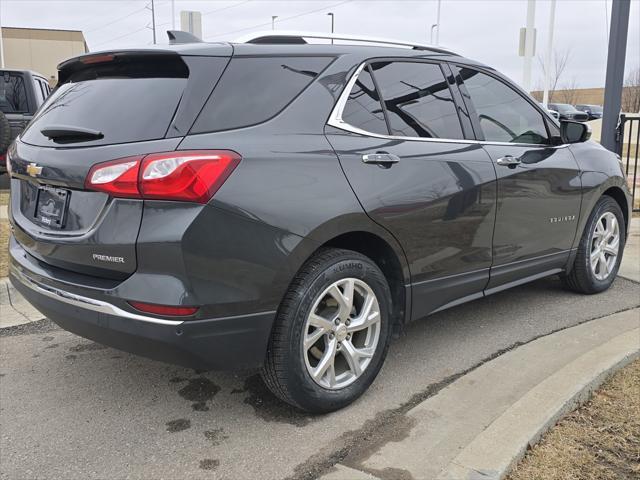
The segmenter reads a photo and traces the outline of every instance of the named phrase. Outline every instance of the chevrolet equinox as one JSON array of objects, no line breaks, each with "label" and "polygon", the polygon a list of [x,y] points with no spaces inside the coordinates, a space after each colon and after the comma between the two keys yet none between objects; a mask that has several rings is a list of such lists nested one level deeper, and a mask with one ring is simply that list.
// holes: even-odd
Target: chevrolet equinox
[{"label": "chevrolet equinox", "polygon": [[9,150],[7,164],[11,179],[10,281],[43,314],[67,330],[112,347],[164,361],[197,368],[260,368],[266,385],[282,400],[309,412],[327,412],[349,405],[370,386],[383,364],[391,337],[409,321],[546,276],[559,275],[568,288],[587,295],[603,291],[614,281],[621,261],[630,215],[630,198],[618,157],[590,140],[588,125],[555,120],[529,95],[494,69],[441,48],[380,40],[331,44],[306,41],[314,35],[261,35],[242,43],[201,43],[181,32],[170,32],[171,45],[85,54],[59,64],[59,84]]}]

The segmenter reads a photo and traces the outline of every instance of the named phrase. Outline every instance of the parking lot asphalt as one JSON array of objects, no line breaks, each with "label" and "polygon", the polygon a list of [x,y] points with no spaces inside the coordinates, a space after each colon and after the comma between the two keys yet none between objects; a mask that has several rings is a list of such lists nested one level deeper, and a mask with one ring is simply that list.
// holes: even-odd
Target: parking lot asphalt
[{"label": "parking lot asphalt", "polygon": [[562,290],[558,280],[552,277],[446,311],[410,325],[402,336],[394,341],[380,375],[362,399],[342,411],[322,416],[305,415],[289,408],[270,395],[254,373],[198,372],[147,360],[95,344],[59,329],[46,321],[0,330],[0,478],[14,479],[31,478],[213,478],[246,479],[313,478],[344,457],[406,436],[409,427],[405,413],[413,406],[433,394],[466,371],[511,348],[557,330],[640,305],[640,284],[619,278],[608,292],[593,296],[578,295]]}]

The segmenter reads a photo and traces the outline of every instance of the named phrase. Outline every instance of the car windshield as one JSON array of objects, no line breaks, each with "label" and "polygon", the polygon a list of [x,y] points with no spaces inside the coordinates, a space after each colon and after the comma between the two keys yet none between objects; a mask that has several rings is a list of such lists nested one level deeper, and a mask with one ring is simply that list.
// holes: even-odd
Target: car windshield
[{"label": "car windshield", "polygon": [[1,75],[0,80],[0,110],[4,113],[22,113],[28,111],[27,99],[27,95],[25,86],[23,76],[18,74],[6,72],[0,72]]},{"label": "car windshield", "polygon": [[572,105],[566,104],[550,104],[549,107],[550,109],[555,110],[561,113],[570,112],[576,111],[575,110],[575,109]]}]

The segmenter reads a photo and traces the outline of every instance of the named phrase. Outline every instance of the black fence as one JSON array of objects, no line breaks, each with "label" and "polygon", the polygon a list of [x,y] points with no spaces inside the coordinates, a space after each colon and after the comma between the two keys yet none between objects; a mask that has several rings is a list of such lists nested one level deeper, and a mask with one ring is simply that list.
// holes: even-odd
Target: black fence
[{"label": "black fence", "polygon": [[640,177],[638,152],[640,148],[640,115],[629,115],[621,114],[616,138],[617,144],[617,152],[621,157],[623,164],[629,187],[632,193],[633,211],[640,212]]}]

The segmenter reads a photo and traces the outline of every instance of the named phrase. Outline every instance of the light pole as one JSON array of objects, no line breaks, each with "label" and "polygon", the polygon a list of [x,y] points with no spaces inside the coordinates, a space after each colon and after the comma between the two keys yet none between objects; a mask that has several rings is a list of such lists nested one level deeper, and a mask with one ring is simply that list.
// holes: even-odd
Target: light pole
[{"label": "light pole", "polygon": [[[331,16],[331,32],[333,35],[334,31],[334,13],[330,12],[326,14],[329,16]],[[335,43],[334,42],[333,37],[331,40],[331,44]]]},{"label": "light pole", "polygon": [[150,4],[151,6],[150,10],[151,10],[152,17],[152,21],[153,41],[154,46],[156,43],[156,32],[155,13],[155,9],[154,0],[151,0]]},{"label": "light pole", "polygon": [[434,45],[434,29],[438,27],[438,24],[432,24],[431,28],[430,37],[430,44],[433,45]]},{"label": "light pole", "polygon": [[272,31],[275,30],[275,20],[279,17],[276,15],[272,15]]},{"label": "light pole", "polygon": [[533,56],[535,52],[535,30],[534,26],[535,22],[535,0],[528,0],[527,9],[526,27],[525,30],[523,73],[522,87],[526,92],[530,92],[532,61]]},{"label": "light pole", "polygon": [[436,24],[437,28],[436,30],[435,45],[439,45],[439,41],[440,23],[441,3],[441,0],[438,0],[437,5],[437,13]]},{"label": "light pole", "polygon": [[548,108],[551,70],[553,47],[554,24],[555,16],[556,0],[551,0],[550,8],[548,40],[545,63],[543,101],[544,108]]}]

